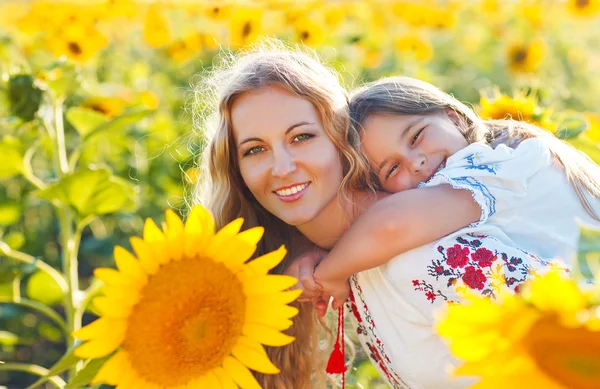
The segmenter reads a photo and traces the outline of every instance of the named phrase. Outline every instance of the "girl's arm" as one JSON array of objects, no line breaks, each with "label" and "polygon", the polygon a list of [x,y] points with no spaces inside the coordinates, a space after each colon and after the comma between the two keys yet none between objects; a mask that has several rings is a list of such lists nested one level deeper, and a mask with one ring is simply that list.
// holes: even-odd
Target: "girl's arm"
[{"label": "girl's arm", "polygon": [[328,289],[339,289],[352,274],[382,265],[397,255],[441,238],[479,220],[481,215],[481,209],[473,199],[470,191],[453,189],[449,184],[437,186],[413,189],[393,194],[377,202],[361,215],[336,244],[329,254],[320,263],[315,271],[314,277],[316,282],[323,286],[325,292],[334,297],[335,301],[342,299],[337,305],[342,304],[345,298],[342,291],[336,292]]}]

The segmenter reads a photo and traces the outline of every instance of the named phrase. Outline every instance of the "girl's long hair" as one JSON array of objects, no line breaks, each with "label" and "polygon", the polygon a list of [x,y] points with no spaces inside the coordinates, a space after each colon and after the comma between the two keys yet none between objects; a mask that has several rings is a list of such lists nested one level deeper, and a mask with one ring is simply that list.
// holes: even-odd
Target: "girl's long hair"
[{"label": "girl's long hair", "polygon": [[[194,86],[193,112],[195,128],[199,129],[207,138],[201,166],[201,180],[194,191],[192,203],[201,203],[213,213],[218,228],[241,216],[245,221],[244,228],[262,225],[266,232],[259,245],[256,255],[261,255],[275,249],[284,244],[289,249],[286,258],[272,273],[282,273],[299,251],[297,244],[303,238],[296,228],[288,225],[264,209],[252,195],[241,177],[232,127],[231,110],[236,99],[243,94],[270,86],[278,86],[312,103],[318,113],[325,132],[338,150],[345,174],[340,190],[345,191],[363,187],[369,168],[366,159],[358,152],[360,139],[357,133],[349,130],[348,100],[346,91],[341,85],[336,73],[323,65],[315,55],[275,40],[265,40],[246,51],[235,54],[221,53],[221,64],[202,74]],[[263,387],[271,389],[306,389],[314,387],[324,387],[324,362],[318,348],[318,320],[311,305],[297,304],[300,311],[288,333],[296,337],[296,341],[288,346],[277,348],[267,348],[268,354],[281,370],[281,375],[256,375]]]},{"label": "girl's long hair", "polygon": [[528,138],[544,138],[552,155],[563,167],[568,180],[573,187],[583,207],[595,220],[600,221],[600,217],[591,206],[588,195],[600,199],[600,168],[589,157],[545,130],[528,123],[512,120],[481,120],[474,111],[449,94],[426,82],[409,77],[397,76],[382,79],[358,89],[353,92],[350,99],[350,113],[352,125],[355,131],[360,134],[364,131],[363,126],[370,115],[375,114],[410,115],[422,115],[435,114],[451,108],[456,113],[460,121],[457,125],[468,143],[484,141],[492,147],[503,144],[513,147]]}]

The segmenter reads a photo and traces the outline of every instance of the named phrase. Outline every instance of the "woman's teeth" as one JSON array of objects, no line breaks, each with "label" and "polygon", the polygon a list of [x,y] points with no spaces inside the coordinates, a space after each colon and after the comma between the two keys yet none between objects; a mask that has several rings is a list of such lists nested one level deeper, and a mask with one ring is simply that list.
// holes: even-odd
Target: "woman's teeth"
[{"label": "woman's teeth", "polygon": [[303,184],[297,185],[296,186],[289,188],[278,190],[276,192],[278,195],[283,196],[289,196],[295,194],[300,191],[304,189],[309,184],[307,183]]}]

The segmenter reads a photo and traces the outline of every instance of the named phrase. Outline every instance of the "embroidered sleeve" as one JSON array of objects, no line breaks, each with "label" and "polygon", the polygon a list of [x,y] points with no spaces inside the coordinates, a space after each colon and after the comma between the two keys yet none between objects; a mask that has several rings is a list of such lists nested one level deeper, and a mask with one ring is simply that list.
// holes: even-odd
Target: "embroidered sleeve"
[{"label": "embroidered sleeve", "polygon": [[543,140],[535,138],[522,141],[515,150],[505,145],[500,145],[494,149],[487,145],[479,143],[472,144],[456,153],[447,160],[446,166],[437,173],[428,181],[419,185],[419,187],[435,186],[442,184],[448,184],[457,189],[464,189],[470,191],[474,200],[481,209],[481,215],[479,220],[469,226],[474,227],[486,221],[498,212],[502,212],[505,217],[519,205],[519,200],[526,196],[528,180],[541,169],[551,164],[552,158],[548,149]]}]

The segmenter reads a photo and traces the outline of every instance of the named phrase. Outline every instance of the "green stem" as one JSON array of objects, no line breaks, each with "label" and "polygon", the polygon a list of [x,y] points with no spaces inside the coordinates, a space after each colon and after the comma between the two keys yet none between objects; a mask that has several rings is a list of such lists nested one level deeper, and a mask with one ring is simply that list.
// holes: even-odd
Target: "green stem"
[{"label": "green stem", "polygon": [[[49,370],[45,368],[38,365],[33,364],[17,363],[5,363],[0,365],[0,371],[20,371],[30,373],[30,374],[42,377],[48,374]],[[58,376],[54,376],[48,380],[50,382],[57,388],[63,389],[66,384],[67,383]]]},{"label": "green stem", "polygon": [[0,297],[0,304],[7,303],[19,305],[33,309],[43,314],[56,323],[60,328],[64,335],[67,339],[71,337],[70,333],[64,320],[58,313],[46,305],[34,300],[21,298]]},{"label": "green stem", "polygon": [[4,255],[9,258],[28,264],[33,265],[40,270],[45,272],[52,277],[60,288],[63,294],[67,293],[68,285],[63,275],[55,269],[43,261],[32,256],[28,254],[15,250],[11,249],[5,242],[0,241],[0,254]]},{"label": "green stem", "polygon": [[97,294],[104,284],[100,280],[96,280],[88,288],[85,293],[85,297],[76,309],[75,314],[75,318],[76,322],[81,323],[83,315],[87,307],[93,298],[97,296]]},{"label": "green stem", "polygon": [[30,148],[26,152],[23,159],[23,163],[24,169],[22,173],[24,177],[38,189],[44,189],[46,186],[46,184],[34,174],[32,166],[31,161],[35,152],[41,144],[43,139],[42,137],[39,137]]}]

